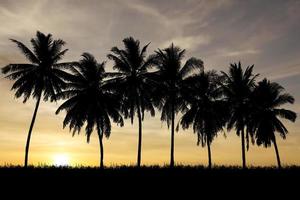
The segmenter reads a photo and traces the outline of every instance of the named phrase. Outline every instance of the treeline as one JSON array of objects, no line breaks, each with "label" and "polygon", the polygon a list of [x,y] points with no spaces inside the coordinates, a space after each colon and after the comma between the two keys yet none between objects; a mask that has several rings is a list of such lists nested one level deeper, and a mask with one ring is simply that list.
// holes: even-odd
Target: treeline
[{"label": "treeline", "polygon": [[[147,57],[147,50],[149,43],[141,48],[139,40],[129,37],[123,40],[124,48],[113,47],[107,57],[113,64],[114,73],[105,71],[106,62],[98,62],[90,53],[83,53],[81,60],[72,62],[60,62],[68,49],[63,49],[65,42],[60,39],[53,39],[51,34],[46,35],[38,31],[35,38],[31,39],[32,50],[17,40],[11,39],[18,47],[29,62],[25,64],[10,64],[2,68],[2,72],[9,79],[14,80],[12,88],[17,98],[22,97],[24,103],[31,97],[37,100],[28,134],[25,152],[25,168],[28,164],[28,155],[31,136],[39,106],[41,100],[50,101],[64,100],[57,110],[56,114],[62,111],[66,113],[63,123],[64,128],[68,126],[74,135],[84,127],[88,143],[93,130],[98,135],[100,147],[100,168],[104,166],[104,154],[103,137],[110,138],[112,122],[121,126],[125,125],[123,119],[130,119],[132,124],[136,117],[138,121],[138,141],[137,166],[141,166],[142,146],[142,128],[145,112],[149,112],[154,117],[156,107],[160,112],[160,119],[166,122],[171,133],[170,162],[170,167],[175,166],[174,149],[175,131],[179,131],[180,127],[184,129],[192,128],[198,137],[197,144],[208,148],[208,167],[212,168],[211,153],[211,144],[216,136],[225,129],[230,130],[234,129],[241,139],[242,159],[242,167],[246,168],[246,151],[251,143],[268,147],[274,145],[278,166],[281,167],[275,132],[284,139],[288,131],[280,119],[286,119],[295,123],[297,113],[280,107],[288,103],[293,104],[295,99],[289,94],[285,92],[282,86],[265,78],[261,81],[257,81],[258,74],[253,73],[253,65],[243,69],[240,62],[230,64],[228,72],[206,71],[202,60],[194,57],[190,58],[184,63],[185,50],[172,44],[164,49],[158,49],[152,54]],[[177,113],[183,114],[181,118],[176,120]]]}]

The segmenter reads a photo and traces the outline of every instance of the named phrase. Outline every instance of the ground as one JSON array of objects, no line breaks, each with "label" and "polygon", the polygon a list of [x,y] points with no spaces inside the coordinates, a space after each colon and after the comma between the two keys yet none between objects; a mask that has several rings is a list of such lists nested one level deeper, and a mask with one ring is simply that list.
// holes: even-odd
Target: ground
[{"label": "ground", "polygon": [[216,167],[210,170],[204,167],[178,166],[174,168],[154,166],[137,168],[135,167],[123,166],[103,169],[95,168],[79,168],[57,167],[30,167],[26,169],[22,167],[4,167],[0,168],[1,190],[15,188],[28,188],[29,191],[35,190],[52,191],[62,191],[67,192],[69,187],[73,193],[87,190],[90,192],[101,191],[107,194],[109,190],[113,191],[112,195],[128,194],[129,195],[137,194],[136,191],[143,191],[144,198],[150,195],[161,194],[168,191],[172,194],[180,193],[186,196],[191,195],[203,195],[207,194],[214,195],[222,194],[231,196],[239,191],[244,191],[247,198],[254,194],[253,198],[259,193],[263,193],[267,196],[272,195],[282,194],[289,190],[288,195],[293,195],[293,192],[298,193],[300,180],[300,166],[291,166],[280,169],[274,168],[249,168],[245,170],[238,167]]}]

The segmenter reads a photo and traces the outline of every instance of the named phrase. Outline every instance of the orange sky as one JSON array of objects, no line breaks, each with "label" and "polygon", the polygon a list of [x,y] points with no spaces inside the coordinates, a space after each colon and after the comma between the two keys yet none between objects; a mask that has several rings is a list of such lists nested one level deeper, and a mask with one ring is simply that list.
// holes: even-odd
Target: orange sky
[{"label": "orange sky", "polygon": [[[86,139],[83,132],[79,135],[74,136],[66,130],[62,129],[63,114],[58,116],[54,114],[57,107],[55,103],[47,103],[43,102],[40,107],[32,137],[30,151],[30,164],[55,164],[55,157],[62,155],[68,157],[70,165],[98,165],[99,161],[99,146],[97,137],[94,135],[91,140],[90,144],[86,144]],[[31,101],[24,105],[20,100],[14,99],[12,94],[8,89],[10,84],[6,84],[6,81],[1,80],[1,84],[6,85],[7,91],[1,93],[2,97],[0,101],[0,124],[1,128],[0,133],[0,164],[22,164],[24,157],[24,147],[34,105]],[[132,164],[136,163],[137,141],[137,126],[131,126],[128,121],[123,128],[114,127],[110,138],[104,142],[105,148],[105,163],[109,165]],[[169,162],[169,146],[170,138],[169,132],[165,125],[160,122],[158,117],[152,118],[148,117],[144,120],[143,145],[142,157],[143,164],[164,164]],[[196,136],[190,131],[181,131],[176,134],[175,151],[175,156],[177,163],[188,164],[207,164],[207,153],[206,149],[196,145]],[[233,133],[229,133],[225,139],[222,133],[213,143],[212,148],[213,162],[216,164],[239,165],[241,160],[240,139]],[[297,132],[295,124],[287,124],[291,133],[285,141],[279,139],[278,143],[283,164],[300,164],[300,150],[299,146],[300,142],[299,132]],[[247,160],[250,165],[275,165],[275,156],[273,147],[268,149],[251,146],[250,150],[247,154]]]},{"label": "orange sky", "polygon": [[[126,1],[98,1],[92,0],[84,1],[74,0],[56,1],[45,0],[41,1],[34,0],[14,1],[0,0],[0,66],[4,66],[10,63],[26,62],[18,50],[7,38],[18,39],[28,45],[31,37],[39,30],[46,33],[50,32],[56,37],[64,39],[67,43],[66,47],[70,49],[64,61],[78,60],[82,52],[87,51],[92,52],[99,61],[105,60],[110,48],[116,45],[120,46],[123,38],[130,35],[141,40],[141,45],[150,42],[149,54],[157,48],[167,47],[171,41],[187,49],[187,57],[194,56],[200,58],[204,61],[206,69],[227,70],[229,63],[241,60],[244,65],[255,64],[255,72],[261,74],[261,78],[267,77],[282,84],[296,99],[296,104],[287,107],[299,113],[300,69],[299,13],[300,5],[298,1],[246,1],[242,2],[233,0],[213,1],[201,1],[193,0],[185,2],[177,0],[171,1],[140,1],[134,0]],[[57,117],[54,113],[60,103],[41,102],[31,141],[29,160],[30,164],[56,164],[58,158],[68,159],[70,165],[99,165],[99,150],[98,139],[93,135],[90,144],[86,143],[84,132],[74,137],[66,130],[62,129],[63,112]],[[34,102],[22,103],[21,99],[15,99],[10,89],[12,82],[4,79],[1,74],[0,81],[0,165],[9,164],[23,164],[25,144],[27,133],[34,108]],[[169,152],[170,134],[165,125],[159,121],[159,112],[155,118],[146,118],[144,122],[143,135],[142,164],[164,164],[169,162]],[[123,128],[114,127],[110,138],[104,141],[105,149],[105,165],[133,164],[136,162],[137,146],[137,127],[127,122]],[[196,146],[196,136],[189,131],[180,131],[175,137],[175,159],[177,163],[186,164],[207,164],[207,153],[206,148]],[[241,156],[240,139],[233,133],[229,133],[225,139],[222,134],[212,143],[212,159],[215,164],[241,165]],[[300,123],[298,119],[294,124],[286,123],[290,133],[286,140],[278,139],[278,144],[282,162],[289,165],[294,164],[300,164]],[[276,159],[273,147],[266,149],[262,147],[251,146],[247,156],[248,165],[276,165]],[[109,68],[112,63],[107,62]]]}]

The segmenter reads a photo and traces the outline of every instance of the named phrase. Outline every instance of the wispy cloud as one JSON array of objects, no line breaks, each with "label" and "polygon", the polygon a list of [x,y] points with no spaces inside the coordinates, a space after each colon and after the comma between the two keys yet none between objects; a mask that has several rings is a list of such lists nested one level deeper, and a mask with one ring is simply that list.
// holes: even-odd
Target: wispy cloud
[{"label": "wispy cloud", "polygon": [[249,49],[247,50],[234,51],[230,51],[224,50],[220,52],[221,56],[230,57],[236,57],[247,55],[259,54],[260,52],[259,50],[253,49]]},{"label": "wispy cloud", "polygon": [[201,46],[202,45],[207,45],[209,44],[211,40],[210,36],[205,36],[199,35],[197,36],[188,36],[176,37],[171,39],[164,43],[163,44],[162,46],[165,47],[169,46],[172,43],[185,49],[192,50],[196,49],[196,48]]},{"label": "wispy cloud", "polygon": [[295,76],[300,75],[300,63],[297,64],[282,66],[277,67],[270,72],[269,73],[269,78],[273,80],[283,79],[288,78],[292,76]]}]

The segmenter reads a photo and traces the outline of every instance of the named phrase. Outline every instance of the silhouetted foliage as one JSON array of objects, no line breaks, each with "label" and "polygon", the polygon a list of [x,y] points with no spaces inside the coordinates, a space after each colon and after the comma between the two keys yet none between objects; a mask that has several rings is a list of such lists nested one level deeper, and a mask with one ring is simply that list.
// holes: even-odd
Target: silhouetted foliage
[{"label": "silhouetted foliage", "polygon": [[187,110],[186,104],[184,100],[185,96],[185,92],[183,86],[182,88],[183,81],[193,73],[203,71],[204,68],[203,63],[200,59],[192,58],[188,59],[184,65],[181,64],[183,57],[184,59],[185,50],[182,50],[172,44],[171,46],[167,48],[162,50],[158,49],[156,52],[158,57],[157,58],[157,66],[159,70],[157,74],[159,78],[159,86],[156,91],[155,95],[154,100],[157,106],[161,112],[161,120],[167,122],[168,128],[171,123],[171,145],[170,166],[174,166],[174,132],[175,116],[179,111],[183,112]]},{"label": "silhouetted foliage", "polygon": [[66,110],[66,115],[63,123],[64,127],[68,125],[73,132],[73,136],[77,132],[79,133],[84,124],[86,123],[85,131],[87,136],[87,142],[89,142],[92,131],[96,126],[100,145],[100,167],[103,168],[103,144],[102,140],[104,135],[108,138],[111,132],[111,124],[110,119],[123,126],[123,119],[119,112],[120,106],[120,100],[118,96],[110,90],[109,86],[104,82],[105,75],[105,71],[104,69],[105,63],[97,63],[96,59],[89,53],[83,53],[83,59],[73,66],[71,69],[73,76],[69,78],[68,88],[64,91],[58,94],[58,98],[68,99],[56,110],[57,115],[62,110]]},{"label": "silhouetted foliage", "polygon": [[111,50],[111,54],[108,54],[108,58],[114,62],[113,69],[117,70],[118,72],[108,74],[114,79],[109,80],[110,84],[122,95],[122,99],[120,99],[122,106],[122,110],[125,118],[130,118],[132,124],[134,119],[135,114],[137,114],[138,120],[139,133],[138,138],[138,145],[137,166],[141,165],[142,134],[142,122],[144,118],[144,112],[148,110],[153,117],[155,114],[154,106],[152,103],[152,91],[155,86],[155,82],[151,79],[151,75],[148,71],[155,65],[155,56],[153,55],[146,57],[146,52],[148,47],[150,43],[145,46],[140,51],[140,42],[131,37],[127,37],[123,41],[125,49],[120,49],[117,47],[113,47]]},{"label": "silhouetted foliage", "polygon": [[219,84],[221,81],[221,77],[214,71],[203,72],[198,75],[193,76],[189,77],[182,82],[184,82],[183,86],[186,94],[184,96],[186,103],[187,101],[188,109],[183,115],[179,123],[180,123],[183,129],[187,129],[192,125],[194,133],[196,133],[198,138],[197,145],[201,144],[203,147],[206,145],[208,149],[208,158],[209,168],[211,168],[211,153],[210,146],[213,140],[217,135],[218,132],[222,131],[228,119],[228,103],[222,99],[222,92]]},{"label": "silhouetted foliage", "polygon": [[[247,150],[249,146],[249,137],[251,137],[250,133],[247,128],[247,123],[249,120],[251,108],[250,96],[255,86],[255,80],[258,75],[253,75],[253,69],[254,65],[247,67],[245,71],[243,70],[240,62],[238,63],[231,64],[229,69],[229,73],[222,72],[224,79],[223,86],[222,86],[225,97],[225,99],[230,107],[230,117],[228,121],[227,126],[228,130],[235,128],[237,136],[241,136],[242,150],[242,160],[243,168],[247,167],[246,166],[245,145],[245,136],[246,138],[247,146]],[[245,128],[246,130],[246,137],[245,134]]]},{"label": "silhouetted foliage", "polygon": [[25,167],[28,165],[28,154],[31,135],[41,98],[45,101],[56,101],[56,94],[62,91],[67,86],[65,81],[70,75],[65,69],[72,65],[72,63],[57,63],[61,60],[68,49],[62,50],[62,48],[66,43],[60,39],[54,41],[51,34],[46,35],[38,31],[37,30],[36,37],[31,40],[33,51],[31,50],[23,43],[13,39],[10,40],[15,43],[30,63],[22,64],[10,64],[2,68],[2,72],[10,79],[15,81],[11,89],[16,91],[15,98],[23,97],[24,104],[31,96],[37,100],[37,101],[33,116],[29,130],[25,151]]},{"label": "silhouetted foliage", "polygon": [[290,121],[295,122],[296,118],[296,113],[290,110],[284,109],[280,107],[287,103],[294,104],[294,98],[290,94],[286,93],[281,93],[285,90],[282,86],[277,83],[264,79],[258,83],[253,92],[251,100],[253,105],[252,110],[251,116],[249,122],[249,128],[254,135],[255,133],[255,139],[258,146],[263,145],[266,147],[270,147],[273,142],[275,149],[278,166],[280,169],[281,165],[280,158],[276,140],[275,132],[279,133],[281,137],[285,139],[288,132],[287,128],[284,125],[279,118],[286,119]]}]

